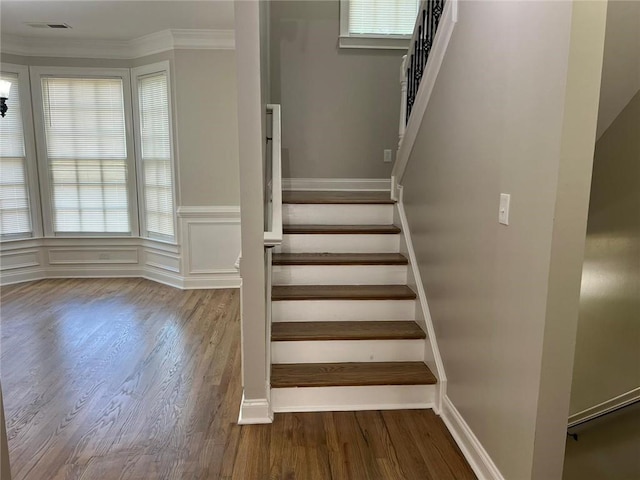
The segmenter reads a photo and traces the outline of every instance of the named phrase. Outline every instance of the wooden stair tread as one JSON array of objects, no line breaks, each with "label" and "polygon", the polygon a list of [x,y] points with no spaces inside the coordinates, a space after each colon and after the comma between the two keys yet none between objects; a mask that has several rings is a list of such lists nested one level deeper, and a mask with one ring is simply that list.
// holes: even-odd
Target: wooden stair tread
[{"label": "wooden stair tread", "polygon": [[329,322],[276,322],[272,324],[272,341],[297,341],[342,340],[391,340],[422,339],[426,338],[425,333],[415,321],[331,321]]},{"label": "wooden stair tread", "polygon": [[407,265],[408,261],[406,257],[398,253],[277,253],[273,255],[272,264],[275,265]]},{"label": "wooden stair tread", "polygon": [[361,363],[321,363],[299,364],[272,364],[271,383],[272,388],[303,387],[356,386],[403,385],[427,385],[437,383],[437,379],[425,364],[421,362],[365,362]]},{"label": "wooden stair tread", "polygon": [[282,285],[272,287],[272,300],[276,301],[281,300],[328,300],[332,299],[343,300],[403,300],[416,298],[415,292],[405,285]]},{"label": "wooden stair tread", "polygon": [[283,225],[283,233],[286,234],[397,234],[401,232],[400,228],[394,225]]},{"label": "wooden stair tread", "polygon": [[390,197],[390,192],[380,191],[284,191],[282,199],[284,204],[391,204],[396,203]]}]

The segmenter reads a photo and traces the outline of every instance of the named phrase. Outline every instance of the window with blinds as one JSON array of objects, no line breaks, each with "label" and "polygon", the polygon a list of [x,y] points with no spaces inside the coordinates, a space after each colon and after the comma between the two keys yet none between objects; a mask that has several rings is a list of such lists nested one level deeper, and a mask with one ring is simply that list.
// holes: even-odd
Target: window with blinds
[{"label": "window with blinds", "polygon": [[53,229],[55,233],[110,233],[129,234],[131,230],[128,195],[126,130],[123,85],[122,78],[67,78],[43,77],[41,81],[43,102],[43,116],[51,195]]},{"label": "window with blinds", "polygon": [[401,35],[412,36],[420,1],[420,0],[349,0],[348,13],[348,35]]},{"label": "window with blinds", "polygon": [[29,195],[27,183],[25,145],[18,74],[2,73],[0,78],[12,84],[9,97],[7,101],[8,110],[5,117],[0,119],[0,237],[5,238],[18,238],[32,235],[32,228]]},{"label": "window with blinds", "polygon": [[169,240],[173,240],[175,236],[172,163],[168,84],[167,75],[165,71],[137,77],[137,90],[139,117],[140,164],[142,171],[142,185],[144,205],[143,216],[144,222],[143,227],[148,237]]}]

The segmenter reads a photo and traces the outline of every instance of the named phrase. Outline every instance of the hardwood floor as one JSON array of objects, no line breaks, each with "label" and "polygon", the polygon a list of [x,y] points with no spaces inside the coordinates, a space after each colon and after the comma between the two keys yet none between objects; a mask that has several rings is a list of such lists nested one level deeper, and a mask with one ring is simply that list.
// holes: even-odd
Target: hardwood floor
[{"label": "hardwood floor", "polygon": [[273,425],[236,426],[240,397],[239,290],[179,290],[141,279],[75,279],[43,281],[1,288],[0,368],[14,480],[64,480],[341,479],[475,479],[440,419],[430,411],[277,414]]}]

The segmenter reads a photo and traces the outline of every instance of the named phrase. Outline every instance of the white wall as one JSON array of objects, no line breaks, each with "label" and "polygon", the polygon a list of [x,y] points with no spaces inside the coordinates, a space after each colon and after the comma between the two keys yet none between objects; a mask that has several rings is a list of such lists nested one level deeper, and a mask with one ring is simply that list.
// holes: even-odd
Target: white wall
[{"label": "white wall", "polygon": [[392,164],[383,162],[383,149],[397,149],[400,100],[399,74],[403,50],[338,49],[339,23],[339,1],[271,1],[271,88],[272,102],[282,104],[283,152],[283,176],[295,178],[389,178]]},{"label": "white wall", "polygon": [[238,138],[236,97],[235,52],[230,50],[175,50],[177,122],[179,139],[178,143],[180,166],[180,181],[182,194],[181,205],[239,205]]},{"label": "white wall", "polygon": [[238,287],[240,280],[234,265],[240,250],[240,226],[235,54],[233,50],[200,50],[173,50],[131,60],[42,57],[31,57],[2,54],[2,62],[26,65],[85,67],[132,67],[168,60],[171,70],[176,168],[176,193],[178,245],[174,246],[137,239],[100,240],[55,238],[22,242],[4,242],[0,261],[1,283],[8,283],[50,277],[81,276],[143,276],[183,288]]},{"label": "white wall", "polygon": [[609,0],[607,10],[607,21],[605,43],[605,48],[597,134],[599,139],[640,88],[640,2],[624,0]]},{"label": "white wall", "polygon": [[[596,121],[604,32],[604,4],[589,2],[575,9],[570,2],[505,2],[477,1],[459,3],[459,20],[452,37],[402,182],[406,211],[448,381],[447,396],[479,443],[466,439],[466,445],[491,472],[485,452],[505,479],[558,479],[561,474],[578,301],[581,261]],[[511,193],[510,225],[498,224],[499,193]],[[585,38],[585,29],[589,30],[591,40]]]}]

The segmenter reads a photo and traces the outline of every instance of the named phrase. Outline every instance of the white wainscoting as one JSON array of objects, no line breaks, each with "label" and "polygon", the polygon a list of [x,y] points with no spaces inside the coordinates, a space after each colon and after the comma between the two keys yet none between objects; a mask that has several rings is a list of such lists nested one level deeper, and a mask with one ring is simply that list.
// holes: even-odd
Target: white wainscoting
[{"label": "white wainscoting", "polygon": [[240,277],[235,265],[241,248],[240,225],[240,209],[236,206],[224,206],[210,207],[195,206],[178,208],[178,218],[180,226],[183,249],[182,254],[182,270],[185,281],[185,288],[227,288],[240,286]]},{"label": "white wainscoting", "polygon": [[240,250],[240,218],[239,207],[185,207],[178,209],[179,229],[179,245],[135,237],[111,237],[87,238],[79,237],[41,238],[11,241],[0,243],[0,285],[50,278],[107,277],[142,277],[182,289],[204,288],[238,288],[240,284],[240,275],[234,266]]}]

